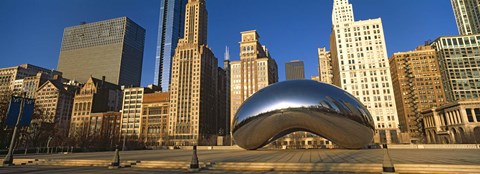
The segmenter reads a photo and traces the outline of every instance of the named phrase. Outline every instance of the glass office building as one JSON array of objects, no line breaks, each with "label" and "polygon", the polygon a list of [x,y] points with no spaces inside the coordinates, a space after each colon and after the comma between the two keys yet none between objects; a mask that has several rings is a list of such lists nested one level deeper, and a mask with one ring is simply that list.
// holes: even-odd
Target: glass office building
[{"label": "glass office building", "polygon": [[154,84],[161,87],[163,91],[168,91],[170,82],[171,66],[172,58],[179,38],[183,37],[184,31],[184,23],[185,7],[188,0],[161,0],[158,33],[156,56]]}]

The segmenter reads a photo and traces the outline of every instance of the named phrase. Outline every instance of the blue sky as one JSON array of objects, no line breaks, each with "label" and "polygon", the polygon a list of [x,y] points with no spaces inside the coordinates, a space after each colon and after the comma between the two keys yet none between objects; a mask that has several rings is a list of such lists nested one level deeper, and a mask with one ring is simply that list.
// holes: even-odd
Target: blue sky
[{"label": "blue sky", "polygon": [[[155,55],[160,0],[0,0],[0,67],[14,66],[19,64],[28,63],[52,69],[57,67],[59,53],[64,28],[76,25],[83,21],[92,22],[124,16],[129,17],[147,30],[144,54],[142,78],[142,86],[153,83]],[[317,74],[317,47],[328,47],[331,24],[332,0],[207,0],[207,7],[209,14],[208,43],[221,62],[226,45],[230,47],[231,59],[238,60],[240,32],[255,29],[261,35],[260,42],[268,47],[272,56],[278,62],[280,79],[285,80],[284,63],[293,60],[299,59],[305,62],[306,78]],[[382,17],[388,53],[389,57],[395,52],[411,50],[428,40],[435,40],[438,36],[457,35],[457,30],[450,1],[446,0],[349,0],[353,5],[356,20]]]}]

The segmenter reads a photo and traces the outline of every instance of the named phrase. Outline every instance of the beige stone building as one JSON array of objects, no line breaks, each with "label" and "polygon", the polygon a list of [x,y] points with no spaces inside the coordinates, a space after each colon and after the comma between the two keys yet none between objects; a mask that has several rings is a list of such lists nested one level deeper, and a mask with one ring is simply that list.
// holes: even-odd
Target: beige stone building
[{"label": "beige stone building", "polygon": [[67,85],[62,83],[58,80],[49,80],[44,83],[36,90],[36,94],[35,107],[46,115],[47,115],[50,122],[55,124],[63,136],[67,136],[70,124],[75,93],[80,89],[80,86]]},{"label": "beige stone building", "polygon": [[125,88],[123,91],[123,98],[121,124],[121,136],[126,138],[130,141],[140,141],[141,127],[143,123],[142,116],[142,104],[144,95],[158,91],[157,87],[152,85],[152,86],[146,88],[140,87]]},{"label": "beige stone building", "polygon": [[[16,89],[15,91],[21,91],[23,87],[23,79],[27,77],[34,76],[35,76],[40,72],[46,74],[50,77],[57,76],[61,76],[62,74],[63,73],[53,70],[51,70],[44,68],[28,64],[22,64],[17,66],[4,68],[0,68],[0,94],[5,94],[10,93]],[[31,92],[35,93],[35,89]],[[36,85],[40,85],[42,84],[38,84]],[[6,100],[1,100],[4,101]]]},{"label": "beige stone building", "polygon": [[94,142],[97,147],[104,147],[108,148],[115,147],[115,145],[119,145],[119,141],[121,140],[120,133],[120,126],[121,112],[116,112],[110,111],[108,112],[91,113],[88,125],[90,133],[93,135],[92,138]]},{"label": "beige stone building", "polygon": [[395,103],[390,71],[382,21],[380,18],[356,21],[354,19],[353,7],[348,0],[334,0],[334,4],[332,12],[332,31],[330,39],[330,43],[333,71],[333,83],[354,96],[366,106],[374,120],[376,134],[374,138],[374,143],[398,143],[398,136],[400,132],[398,128],[398,116]]},{"label": "beige stone building", "polygon": [[90,122],[92,118],[92,113],[99,113],[112,111],[117,112],[120,110],[122,98],[122,93],[119,86],[108,82],[107,83],[103,77],[102,80],[90,77],[81,89],[75,94],[72,112],[70,128],[69,132],[69,136],[73,136],[76,137],[81,136],[86,137],[91,133],[93,129],[91,127]]},{"label": "beige stone building", "polygon": [[319,81],[330,84],[333,84],[333,79],[332,81],[333,75],[332,58],[330,52],[331,51],[327,51],[326,48],[318,48],[318,65]]},{"label": "beige stone building", "polygon": [[424,126],[428,143],[439,144],[455,144],[453,143],[462,144],[476,144],[480,143],[480,101],[477,99],[467,99],[462,101],[451,102],[438,107],[422,111],[423,121]]},{"label": "beige stone building", "polygon": [[144,142],[147,147],[156,147],[168,145],[168,120],[169,104],[170,96],[168,92],[159,92],[155,93],[144,94],[143,98],[142,109],[142,116],[141,133],[140,133],[142,141]]},{"label": "beige stone building", "polygon": [[395,53],[389,60],[393,86],[399,119],[399,126],[402,133],[407,133],[413,142],[422,140],[424,135],[422,122],[421,121],[421,111],[439,106],[446,102],[445,91],[443,87],[440,70],[436,56],[436,51],[431,46],[425,45],[417,47],[414,51]]},{"label": "beige stone building", "polygon": [[205,0],[189,0],[186,6],[185,25],[185,32],[184,37],[179,40],[176,48],[174,57],[172,61],[172,69],[170,89],[170,99],[168,127],[168,134],[171,145],[215,145],[217,140],[217,132],[216,127],[218,115],[217,109],[224,106],[218,105],[218,95],[217,90],[218,84],[218,61],[211,50],[207,45],[207,19],[208,17]]},{"label": "beige stone building", "polygon": [[240,53],[240,61],[232,61],[230,64],[231,71],[230,80],[230,103],[231,115],[230,120],[232,120],[237,110],[246,99],[261,89],[271,84],[278,82],[278,69],[276,61],[272,58],[270,56],[265,46],[262,46],[259,41],[260,36],[258,34],[255,30],[241,32]]}]

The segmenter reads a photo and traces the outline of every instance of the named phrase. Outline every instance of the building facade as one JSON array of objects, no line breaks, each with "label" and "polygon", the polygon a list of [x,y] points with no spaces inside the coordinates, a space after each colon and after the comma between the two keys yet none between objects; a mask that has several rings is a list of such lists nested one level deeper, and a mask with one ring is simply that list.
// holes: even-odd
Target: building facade
[{"label": "building facade", "polygon": [[59,130],[62,135],[66,136],[68,134],[71,118],[74,99],[75,94],[80,88],[80,86],[76,86],[63,84],[60,80],[49,80],[44,83],[36,90],[36,94],[35,107],[48,117],[48,121],[55,124]]},{"label": "building facade", "polygon": [[142,115],[142,104],[144,95],[155,92],[156,90],[154,86],[150,86],[150,88],[137,87],[127,88],[123,89],[123,99],[121,123],[121,136],[124,137],[130,141],[141,141],[141,134],[143,122]]},{"label": "building facade", "polygon": [[474,99],[480,97],[480,35],[469,35],[465,36],[458,36],[440,37],[431,44],[435,48],[442,78],[443,86],[445,90],[446,96],[448,102],[456,101],[464,99]]},{"label": "building facade", "polygon": [[162,88],[163,91],[168,91],[170,82],[171,68],[172,59],[178,42],[178,39],[182,37],[184,33],[184,26],[185,6],[188,0],[160,0],[160,10],[158,32],[156,55],[155,71],[154,84]]},{"label": "building facade", "polygon": [[145,30],[127,17],[118,18],[92,23],[83,23],[80,25],[65,28],[60,53],[58,65],[59,71],[64,72],[63,76],[66,78],[79,81],[85,83],[91,75],[96,78],[106,77],[106,81],[117,85],[136,86],[140,85],[144,46],[145,34]]},{"label": "building facade", "polygon": [[207,19],[208,17],[205,0],[189,0],[186,6],[185,27],[185,33],[183,38],[179,39],[172,62],[172,70],[170,86],[170,99],[168,127],[168,132],[169,138],[173,145],[215,145],[217,140],[216,120],[219,107],[224,107],[217,104],[218,98],[217,87],[218,79],[218,61],[211,50],[207,45]]},{"label": "building facade", "polygon": [[90,77],[81,89],[75,94],[72,112],[71,119],[69,134],[70,137],[84,138],[89,137],[94,133],[95,133],[91,127],[90,122],[92,118],[92,113],[99,113],[112,111],[117,112],[120,110],[122,102],[122,93],[119,86],[105,81],[102,77],[102,80]]},{"label": "building facade", "polygon": [[146,146],[154,148],[168,145],[168,130],[169,102],[170,96],[168,92],[164,92],[162,93],[158,92],[154,93],[144,94],[143,98],[142,109],[142,118],[141,131],[140,135],[142,140]]},{"label": "building facade", "polygon": [[327,51],[326,48],[318,48],[318,65],[319,81],[330,84],[333,84],[332,77],[333,79],[333,72],[332,61],[330,51]]},{"label": "building facade", "polygon": [[398,119],[391,78],[382,23],[381,18],[362,21],[354,21],[352,5],[346,0],[335,0],[332,15],[332,22],[333,26],[330,43],[333,71],[333,83],[339,87],[351,93],[365,105],[367,106],[375,121],[376,135],[374,139],[377,143],[398,143]]},{"label": "building facade", "polygon": [[230,64],[231,71],[230,80],[230,120],[234,120],[233,118],[238,109],[245,100],[259,90],[271,84],[278,82],[278,69],[276,61],[272,58],[270,56],[265,46],[262,46],[259,41],[260,36],[258,34],[254,29],[250,31],[241,32],[240,53],[240,61],[232,61]]},{"label": "building facade", "polygon": [[285,63],[285,68],[286,80],[290,80],[305,79],[304,64],[304,62],[299,60],[295,60]]},{"label": "building facade", "polygon": [[451,2],[457,25],[458,29],[460,35],[464,35],[479,34],[480,32],[480,4],[479,0],[451,0]]},{"label": "building facade", "polygon": [[423,121],[425,128],[427,140],[428,143],[437,144],[478,144],[480,141],[480,101],[477,99],[471,99],[467,100],[462,100],[448,103],[438,107],[422,111]]},{"label": "building facade", "polygon": [[421,111],[435,107],[437,107],[446,102],[445,92],[442,84],[442,80],[438,63],[435,49],[428,45],[418,46],[414,51],[395,53],[389,60],[396,104],[399,118],[399,125],[402,133],[407,133],[411,140],[411,142],[423,142],[425,136],[421,114]]},{"label": "building facade", "polygon": [[[23,90],[23,79],[27,77],[34,76],[35,76],[40,72],[43,74],[47,75],[48,77],[61,76],[62,74],[61,72],[40,67],[28,64],[20,64],[22,65],[12,67],[2,68],[0,70],[0,94],[5,94],[10,93],[15,91],[20,92]],[[33,96],[35,94],[29,93]],[[35,93],[34,89],[32,93]]]}]

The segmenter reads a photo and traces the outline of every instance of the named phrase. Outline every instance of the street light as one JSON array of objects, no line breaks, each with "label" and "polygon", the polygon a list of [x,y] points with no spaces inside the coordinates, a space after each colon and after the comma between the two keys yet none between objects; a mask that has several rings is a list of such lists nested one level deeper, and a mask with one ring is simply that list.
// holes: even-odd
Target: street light
[{"label": "street light", "polygon": [[7,155],[6,155],[4,160],[3,163],[4,166],[9,166],[13,165],[13,150],[16,140],[18,130],[20,123],[21,118],[23,114],[23,110],[25,98],[24,99],[25,95],[26,92],[22,92],[21,95],[20,100],[21,100],[19,113],[18,115],[14,129],[10,143],[9,149]]}]

